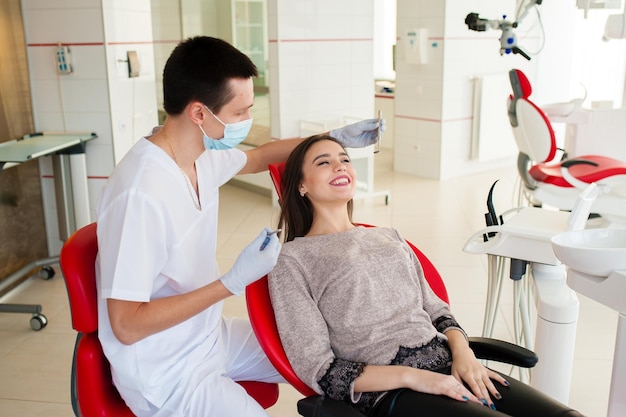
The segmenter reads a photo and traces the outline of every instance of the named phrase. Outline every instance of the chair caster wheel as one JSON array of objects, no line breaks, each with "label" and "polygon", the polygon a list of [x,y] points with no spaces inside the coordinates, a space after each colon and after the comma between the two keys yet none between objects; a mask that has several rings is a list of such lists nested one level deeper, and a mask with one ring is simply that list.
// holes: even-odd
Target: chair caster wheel
[{"label": "chair caster wheel", "polygon": [[46,317],[42,314],[36,314],[31,317],[30,321],[30,325],[33,330],[38,331],[42,329],[46,326],[48,322]]},{"label": "chair caster wheel", "polygon": [[55,271],[52,267],[48,266],[45,266],[40,270],[39,275],[43,280],[48,280],[55,276]]}]

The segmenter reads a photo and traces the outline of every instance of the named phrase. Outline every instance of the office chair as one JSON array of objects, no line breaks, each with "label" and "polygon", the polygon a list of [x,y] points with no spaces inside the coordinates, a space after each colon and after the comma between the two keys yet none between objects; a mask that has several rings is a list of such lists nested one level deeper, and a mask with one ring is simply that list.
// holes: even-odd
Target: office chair
[{"label": "office chair", "polygon": [[[281,343],[269,294],[267,275],[246,288],[246,303],[252,327],[262,348],[273,365],[290,384],[305,397],[298,402],[298,412],[305,417],[365,417],[361,413],[343,402],[320,396],[303,382],[299,378],[289,363]],[[497,361],[527,368],[531,368],[537,363],[538,359],[534,353],[522,347],[501,340],[479,337],[472,337],[469,342],[477,358]],[[430,260],[417,248],[407,240],[407,242],[417,256],[422,266],[426,278],[434,292],[444,301],[448,304],[449,300],[445,285],[437,270]],[[275,186],[280,200],[281,192],[281,177],[284,170],[284,163],[269,165],[270,175]],[[369,227],[375,226],[363,225]]]},{"label": "office chair", "polygon": [[[60,264],[67,288],[71,311],[72,327],[78,332],[73,356],[71,379],[71,402],[76,417],[131,417],[133,414],[122,399],[112,382],[109,362],[104,355],[98,336],[97,296],[95,274],[95,263],[97,251],[96,223],[92,223],[76,231],[65,243],[60,254]],[[278,384],[251,381],[239,382],[246,390],[262,407],[267,408],[275,404],[278,398]]]},{"label": "office chair", "polygon": [[526,75],[518,69],[513,69],[508,73],[513,92],[508,101],[508,115],[519,151],[517,167],[524,193],[532,205],[539,206],[545,204],[561,210],[572,210],[577,197],[591,182],[597,183],[601,193],[594,203],[593,212],[602,215],[612,222],[626,224],[626,163],[606,156],[594,155],[583,155],[568,159],[566,152],[561,160],[557,159],[558,152],[554,131],[550,121],[543,111],[530,99],[532,88]]}]

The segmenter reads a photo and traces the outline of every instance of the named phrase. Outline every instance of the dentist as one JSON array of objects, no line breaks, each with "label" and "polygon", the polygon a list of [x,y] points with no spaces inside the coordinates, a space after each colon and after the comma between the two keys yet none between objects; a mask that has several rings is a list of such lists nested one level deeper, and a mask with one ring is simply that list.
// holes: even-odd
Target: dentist
[{"label": "dentist", "polygon": [[[273,141],[245,152],[235,148],[247,135],[252,123],[250,112],[254,97],[252,80],[258,71],[249,58],[225,41],[209,37],[195,37],[183,41],[174,49],[165,66],[163,76],[164,107],[168,116],[164,125],[136,142],[115,169],[103,190],[97,208],[99,254],[96,269],[98,283],[99,335],[105,354],[110,362],[114,384],[127,404],[137,416],[234,416],[245,417],[268,416],[235,380],[283,381],[262,352],[247,320],[229,320],[222,317],[223,300],[233,295],[240,295],[248,284],[268,273],[274,266],[281,248],[278,238],[266,228],[242,251],[231,270],[223,274],[219,272],[216,257],[219,187],[236,175],[266,170],[269,163],[285,160],[301,139]],[[371,119],[330,132],[346,146],[355,147],[367,146],[377,141],[378,120]]]}]

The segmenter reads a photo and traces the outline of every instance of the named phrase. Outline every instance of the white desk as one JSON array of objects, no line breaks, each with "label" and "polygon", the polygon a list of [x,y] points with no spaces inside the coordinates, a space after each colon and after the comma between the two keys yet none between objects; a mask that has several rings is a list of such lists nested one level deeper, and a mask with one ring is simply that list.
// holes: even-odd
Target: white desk
[{"label": "white desk", "polygon": [[[63,240],[67,239],[77,228],[89,223],[89,207],[85,158],[85,152],[86,142],[96,138],[96,133],[35,133],[21,138],[0,143],[0,173],[4,170],[43,156],[52,155],[60,235]],[[41,313],[42,305],[6,304],[0,304],[0,312],[23,313],[33,314],[30,323],[33,330],[41,330],[47,323],[47,318]],[[0,284],[0,290],[7,288],[26,275],[35,268],[48,266],[58,262],[58,255],[53,257],[37,260],[26,265],[4,279]],[[53,276],[48,273],[47,279]]]}]

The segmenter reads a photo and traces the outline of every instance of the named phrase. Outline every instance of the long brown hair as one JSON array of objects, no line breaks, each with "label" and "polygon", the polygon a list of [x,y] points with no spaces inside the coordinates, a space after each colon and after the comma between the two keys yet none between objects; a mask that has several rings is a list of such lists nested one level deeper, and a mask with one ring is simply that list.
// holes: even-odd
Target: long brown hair
[{"label": "long brown hair", "polygon": [[[312,145],[320,141],[326,140],[334,142],[338,144],[345,150],[344,146],[338,141],[332,137],[326,134],[322,134],[309,137],[299,144],[291,153],[286,163],[281,183],[281,211],[278,225],[285,237],[284,241],[287,242],[292,240],[297,237],[302,237],[308,233],[312,225],[314,213],[313,206],[307,196],[301,196],[299,192],[300,185],[303,179],[303,164],[306,154]],[[347,204],[347,210],[350,221],[352,221],[353,203],[352,198]]]}]

